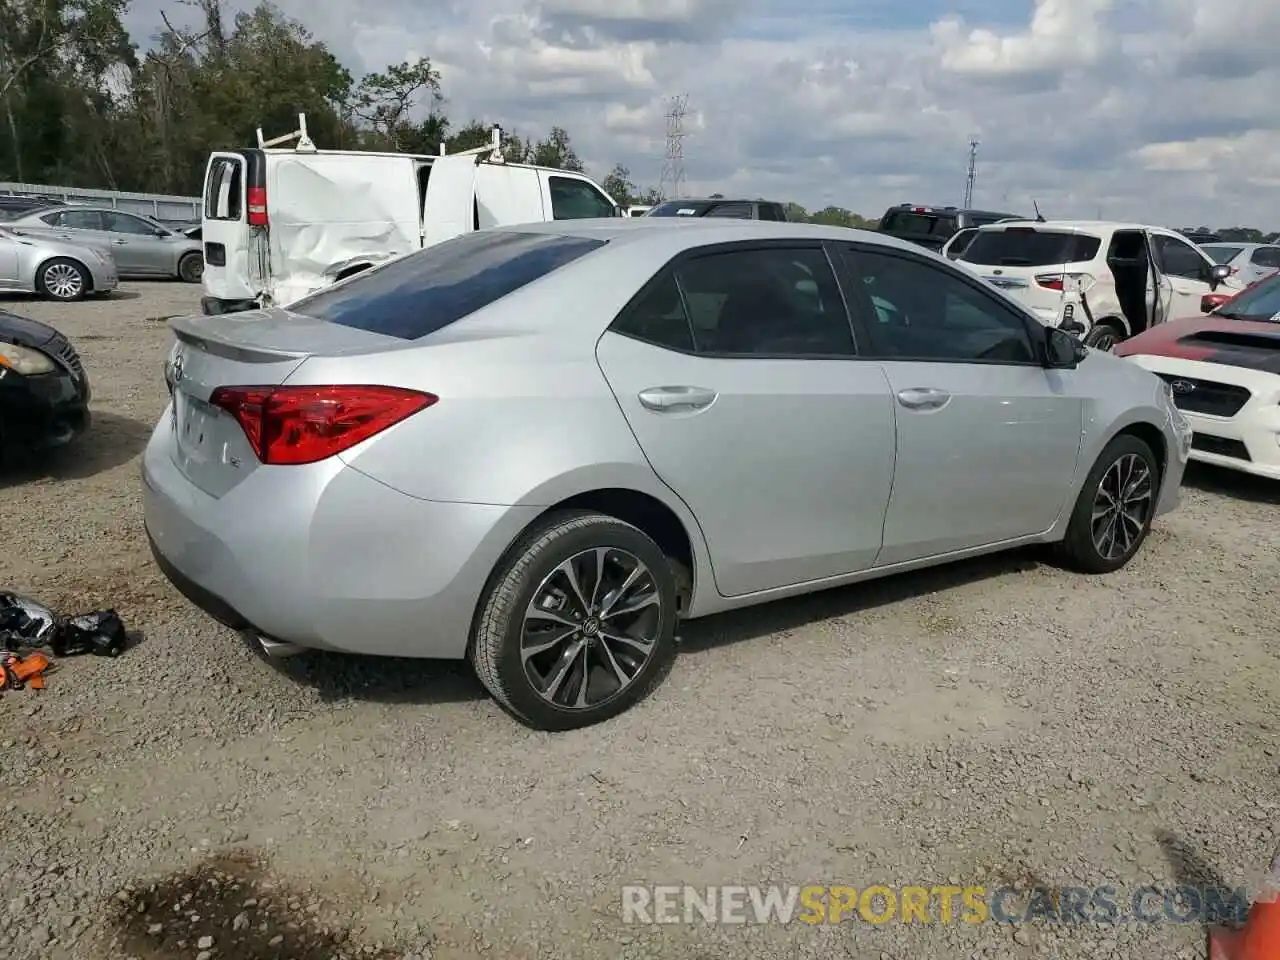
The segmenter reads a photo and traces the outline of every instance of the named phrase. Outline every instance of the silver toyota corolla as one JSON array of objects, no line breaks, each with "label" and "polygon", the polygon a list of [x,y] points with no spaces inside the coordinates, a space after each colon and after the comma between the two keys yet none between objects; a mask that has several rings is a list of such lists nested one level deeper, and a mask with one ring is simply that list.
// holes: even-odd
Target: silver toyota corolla
[{"label": "silver toyota corolla", "polygon": [[91,294],[109,293],[118,285],[116,265],[110,253],[103,248],[88,246],[50,238],[18,235],[5,228],[0,228],[0,291],[38,293],[50,299],[64,301],[77,300]]},{"label": "silver toyota corolla", "polygon": [[567,729],[612,717],[645,695],[675,652],[678,621],[1024,544],[1055,543],[1065,563],[1085,572],[1113,572],[1136,554],[1154,518],[1176,506],[1191,433],[1158,377],[1046,327],[995,289],[920,248],[879,234],[804,224],[707,219],[683,224],[650,219],[541,223],[478,232],[414,253],[279,309],[179,320],[166,374],[173,398],[149,443],[143,463],[146,526],[161,569],[190,599],[273,654],[316,648],[371,654],[470,659],[486,688],[522,722],[543,729]]}]

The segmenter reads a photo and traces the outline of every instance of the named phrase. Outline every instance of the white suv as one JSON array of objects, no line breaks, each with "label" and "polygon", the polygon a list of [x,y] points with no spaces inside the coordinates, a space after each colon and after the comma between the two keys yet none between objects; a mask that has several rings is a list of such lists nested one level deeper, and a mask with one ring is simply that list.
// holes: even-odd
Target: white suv
[{"label": "white suv", "polygon": [[1152,226],[1096,221],[1018,221],[982,226],[960,254],[956,261],[1022,302],[1047,326],[1058,326],[1083,336],[1089,345],[1108,351],[1117,342],[1167,320],[1200,314],[1201,297],[1216,290],[1234,294],[1245,285],[1230,275],[1229,267],[1217,265],[1197,247],[1174,231]]}]

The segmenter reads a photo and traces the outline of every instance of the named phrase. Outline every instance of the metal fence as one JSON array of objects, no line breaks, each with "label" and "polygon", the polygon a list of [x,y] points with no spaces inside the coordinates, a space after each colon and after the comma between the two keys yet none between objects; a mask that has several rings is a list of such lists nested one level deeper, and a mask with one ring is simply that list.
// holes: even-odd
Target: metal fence
[{"label": "metal fence", "polygon": [[123,211],[145,215],[161,221],[173,222],[201,220],[201,198],[128,192],[22,183],[0,182],[0,195],[38,197],[64,203],[89,203],[108,206]]}]

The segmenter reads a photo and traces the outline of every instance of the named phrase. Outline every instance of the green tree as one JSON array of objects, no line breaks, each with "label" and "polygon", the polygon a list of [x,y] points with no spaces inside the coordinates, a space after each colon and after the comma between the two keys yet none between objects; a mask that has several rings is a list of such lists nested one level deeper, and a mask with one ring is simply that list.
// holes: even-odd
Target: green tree
[{"label": "green tree", "polygon": [[394,150],[410,150],[434,153],[440,139],[428,150],[422,150],[424,137],[440,132],[438,123],[429,127],[412,121],[411,114],[414,107],[425,97],[434,111],[443,101],[440,91],[440,76],[426,57],[413,62],[404,62],[390,66],[386,71],[370,73],[364,77],[354,91],[350,107],[351,114],[371,127],[375,136],[384,142],[378,145]]}]

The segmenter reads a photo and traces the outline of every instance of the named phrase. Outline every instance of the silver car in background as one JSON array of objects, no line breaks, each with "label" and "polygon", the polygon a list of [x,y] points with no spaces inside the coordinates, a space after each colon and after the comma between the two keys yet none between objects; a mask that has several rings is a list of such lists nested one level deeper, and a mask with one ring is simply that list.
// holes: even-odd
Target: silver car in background
[{"label": "silver car in background", "polygon": [[190,283],[199,283],[203,275],[203,247],[201,242],[147,217],[106,207],[77,204],[34,211],[11,220],[7,225],[17,233],[52,237],[86,245],[108,246],[112,251],[120,276],[127,279],[177,278]]},{"label": "silver car in background", "polygon": [[115,264],[107,248],[85,246],[48,237],[16,234],[5,226],[0,226],[0,292],[37,293],[51,300],[74,301],[89,295],[109,293],[118,286],[118,278]]},{"label": "silver car in background", "polygon": [[282,308],[172,320],[177,339],[166,366],[172,399],[145,449],[142,472],[145,525],[160,568],[189,599],[272,655],[308,648],[426,658],[468,658],[488,691],[526,725],[568,730],[609,718],[642,698],[674,657],[678,621],[1016,546],[1053,543],[1066,564],[1091,574],[1118,570],[1137,553],[1155,517],[1175,507],[1192,436],[1165,383],[1131,362],[1091,350],[944,258],[882,234],[782,221],[641,218],[531,224],[474,232],[387,263]]},{"label": "silver car in background", "polygon": [[1236,243],[1223,241],[1198,245],[1215,263],[1228,265],[1232,271],[1232,275],[1248,286],[1280,270],[1280,243]]}]

